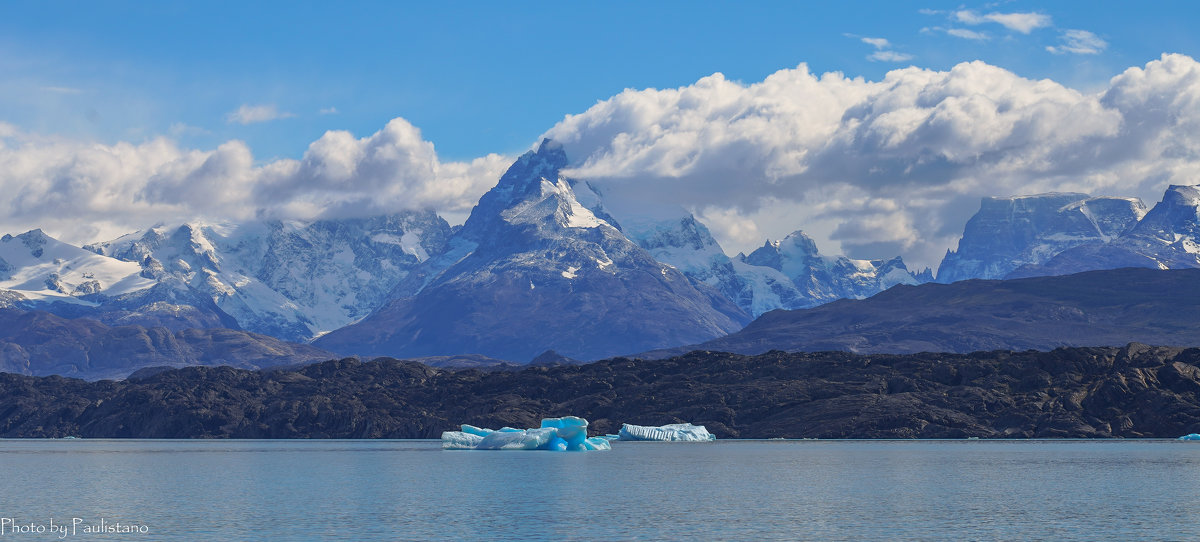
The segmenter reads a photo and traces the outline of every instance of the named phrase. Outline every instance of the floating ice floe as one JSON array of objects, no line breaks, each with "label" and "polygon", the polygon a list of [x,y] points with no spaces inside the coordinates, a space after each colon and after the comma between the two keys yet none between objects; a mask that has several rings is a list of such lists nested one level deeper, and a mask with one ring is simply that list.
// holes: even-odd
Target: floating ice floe
[{"label": "floating ice floe", "polygon": [[627,424],[623,424],[619,432],[619,440],[626,441],[711,441],[716,440],[715,436],[708,432],[704,426],[693,425],[688,423],[670,424],[656,427]]},{"label": "floating ice floe", "polygon": [[1200,441],[1200,434],[1196,433],[1190,433],[1192,434],[1185,435],[1178,438],[1178,440],[1185,441]]},{"label": "floating ice floe", "polygon": [[572,416],[542,419],[541,428],[527,429],[518,429],[507,427],[497,430],[487,429],[465,424],[461,426],[462,431],[447,431],[442,434],[442,447],[447,450],[528,450],[573,451],[611,450],[610,440],[600,437],[587,438],[587,420]]}]

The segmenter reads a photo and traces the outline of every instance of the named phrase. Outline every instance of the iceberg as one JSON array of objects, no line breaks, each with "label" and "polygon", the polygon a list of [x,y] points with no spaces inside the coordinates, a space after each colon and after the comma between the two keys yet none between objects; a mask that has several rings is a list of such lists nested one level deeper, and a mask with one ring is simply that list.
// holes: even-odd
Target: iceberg
[{"label": "iceberg", "polygon": [[463,424],[460,431],[447,431],[442,434],[442,447],[446,450],[519,450],[582,451],[610,450],[611,446],[608,439],[600,437],[587,438],[587,420],[573,416],[543,419],[539,428],[521,429],[506,427],[499,430],[494,430]]},{"label": "iceberg", "polygon": [[713,441],[717,438],[707,431],[706,427],[685,423],[680,424],[671,424],[660,426],[643,426],[628,424],[623,424],[619,432],[618,440],[627,441]]},{"label": "iceberg", "polygon": [[1190,434],[1179,437],[1178,440],[1185,441],[1200,441],[1200,434],[1196,433],[1190,433]]}]

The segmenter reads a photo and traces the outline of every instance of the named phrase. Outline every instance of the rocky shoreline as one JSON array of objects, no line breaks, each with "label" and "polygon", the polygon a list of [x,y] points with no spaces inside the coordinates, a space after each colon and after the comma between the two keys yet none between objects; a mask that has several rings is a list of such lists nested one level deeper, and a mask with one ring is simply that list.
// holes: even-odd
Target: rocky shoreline
[{"label": "rocky shoreline", "polygon": [[346,359],[283,370],[252,371],[227,367],[193,367],[144,373],[122,381],[85,382],[77,379],[0,374],[0,437],[168,438],[435,438],[462,423],[491,427],[530,426],[542,418],[575,415],[590,419],[593,434],[613,433],[623,423],[657,425],[687,421],[704,425],[720,438],[1048,438],[1172,437],[1200,431],[1200,349],[1155,347],[1135,343],[1124,347],[1062,348],[1047,352],[981,352],[966,354],[857,355],[843,352],[789,353],[775,351],[755,356],[700,351],[662,360],[613,359],[582,365],[541,366],[509,371],[449,370],[385,358],[368,362]]}]

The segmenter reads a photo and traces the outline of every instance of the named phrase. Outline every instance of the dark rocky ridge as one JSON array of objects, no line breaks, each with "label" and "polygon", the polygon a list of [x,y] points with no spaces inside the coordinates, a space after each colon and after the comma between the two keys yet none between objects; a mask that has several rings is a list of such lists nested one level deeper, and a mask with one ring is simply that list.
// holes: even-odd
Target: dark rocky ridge
[{"label": "dark rocky ridge", "polygon": [[580,366],[531,367],[520,371],[449,371],[392,359],[331,361],[291,370],[246,371],[225,367],[193,367],[166,371],[120,382],[0,374],[0,437],[293,438],[434,438],[463,422],[483,426],[532,426],[543,416],[578,415],[591,420],[594,433],[616,432],[620,423],[657,424],[685,421],[703,424],[721,438],[817,437],[822,438],[1172,437],[1200,430],[1200,349],[1163,348],[1134,344],[1119,348],[1068,348],[1045,352],[983,352],[971,354],[859,355],[838,352],[789,354],[775,351],[754,357],[703,351],[665,360],[612,359]]},{"label": "dark rocky ridge", "polygon": [[771,350],[800,351],[842,350],[861,353],[970,352],[984,350],[1047,350],[1064,346],[1115,346],[1134,342],[1169,345],[1193,345],[1200,336],[1200,269],[1161,270],[1134,268],[1085,272],[1067,276],[1001,280],[971,280],[948,284],[899,285],[865,300],[840,300],[810,309],[768,312],[740,331],[699,345],[654,351],[644,357],[666,357],[697,349],[755,354]]}]

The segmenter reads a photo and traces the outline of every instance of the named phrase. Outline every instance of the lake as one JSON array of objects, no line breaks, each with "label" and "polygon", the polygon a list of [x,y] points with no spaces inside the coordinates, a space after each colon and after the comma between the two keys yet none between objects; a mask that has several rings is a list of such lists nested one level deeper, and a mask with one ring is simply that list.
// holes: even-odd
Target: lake
[{"label": "lake", "polygon": [[614,443],[613,451],[583,453],[442,451],[437,441],[266,441],[0,440],[0,540],[425,540],[430,539],[601,540],[1052,539],[1200,539],[1200,518],[1191,507],[1200,502],[1200,443],[1159,440],[1047,441],[720,441],[712,443]]}]

